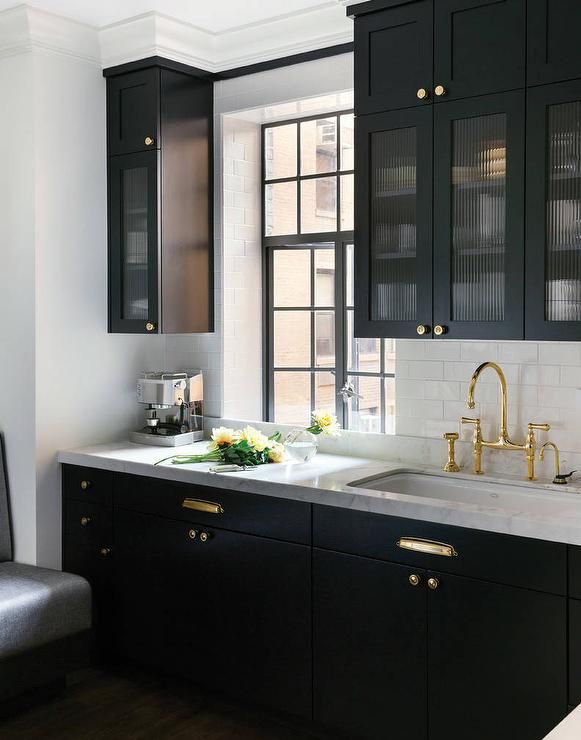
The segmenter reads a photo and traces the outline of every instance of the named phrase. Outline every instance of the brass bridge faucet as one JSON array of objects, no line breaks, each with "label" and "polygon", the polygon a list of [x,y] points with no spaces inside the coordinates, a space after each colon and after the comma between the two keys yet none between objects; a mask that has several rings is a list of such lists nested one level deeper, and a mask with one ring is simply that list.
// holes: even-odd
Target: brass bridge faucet
[{"label": "brass bridge faucet", "polygon": [[473,409],[475,405],[474,396],[475,387],[483,371],[489,368],[495,371],[498,377],[501,389],[501,410],[499,435],[497,440],[484,440],[481,431],[481,420],[477,418],[462,417],[461,424],[474,424],[473,443],[474,471],[477,475],[482,473],[481,464],[482,448],[487,448],[499,450],[524,451],[527,462],[527,480],[535,480],[535,463],[536,445],[535,430],[549,431],[551,425],[544,423],[538,424],[529,422],[527,436],[524,444],[516,444],[510,438],[508,432],[507,409],[507,384],[505,375],[500,366],[493,362],[485,362],[476,369],[471,378],[466,403],[468,408]]}]

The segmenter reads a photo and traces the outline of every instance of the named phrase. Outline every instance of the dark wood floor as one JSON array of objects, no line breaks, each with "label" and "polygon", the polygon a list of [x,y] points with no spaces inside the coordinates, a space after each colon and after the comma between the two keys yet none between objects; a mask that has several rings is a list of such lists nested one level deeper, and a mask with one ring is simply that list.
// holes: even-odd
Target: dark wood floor
[{"label": "dark wood floor", "polygon": [[321,736],[285,725],[277,718],[252,711],[198,693],[190,686],[146,673],[132,670],[93,671],[81,677],[56,698],[43,702],[37,706],[0,721],[0,740],[244,740],[320,740]]}]

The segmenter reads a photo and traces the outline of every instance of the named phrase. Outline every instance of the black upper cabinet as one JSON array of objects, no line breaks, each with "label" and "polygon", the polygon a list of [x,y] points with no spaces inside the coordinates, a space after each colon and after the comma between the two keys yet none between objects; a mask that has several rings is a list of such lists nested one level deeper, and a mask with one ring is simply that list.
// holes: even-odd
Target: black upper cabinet
[{"label": "black upper cabinet", "polygon": [[109,216],[109,331],[133,333],[179,333],[213,331],[213,227],[212,145],[213,95],[211,81],[160,66],[108,76]]},{"label": "black upper cabinet", "polygon": [[524,139],[525,95],[523,90],[450,103],[436,107],[434,111],[434,304],[433,315],[434,327],[441,326],[450,338],[471,339],[485,338],[516,339],[523,337],[524,201],[525,144]]},{"label": "black upper cabinet", "polygon": [[160,121],[160,69],[156,67],[150,68],[110,78],[107,87],[108,146],[110,156],[137,152],[159,147]]},{"label": "black upper cabinet", "polygon": [[390,0],[374,0],[350,8],[348,12],[357,18],[355,29],[355,104],[357,114],[371,113],[487,94],[520,88],[525,85],[525,49],[526,27],[525,0],[413,0],[397,3]]},{"label": "black upper cabinet", "polygon": [[581,77],[581,55],[579,51],[579,29],[581,25],[581,3],[577,0],[528,0],[528,22],[527,53],[528,57],[527,74],[528,85],[535,85],[567,80]]},{"label": "black upper cabinet", "polygon": [[553,339],[575,341],[581,340],[581,158],[581,81],[529,88],[527,95],[527,205],[526,214],[527,264],[526,297],[526,336],[530,339]]},{"label": "black upper cabinet", "polygon": [[415,2],[361,17],[355,27],[355,97],[357,110],[359,114],[407,107],[423,103],[433,85],[432,24],[432,0],[420,0]]},{"label": "black upper cabinet", "polygon": [[525,0],[434,0],[434,80],[435,100],[456,99],[522,88],[525,83]]}]

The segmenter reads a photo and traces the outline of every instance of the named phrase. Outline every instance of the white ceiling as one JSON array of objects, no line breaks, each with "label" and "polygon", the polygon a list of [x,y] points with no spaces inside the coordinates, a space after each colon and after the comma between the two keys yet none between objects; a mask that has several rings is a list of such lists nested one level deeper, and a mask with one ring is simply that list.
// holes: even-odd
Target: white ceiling
[{"label": "white ceiling", "polygon": [[[112,24],[146,13],[154,11],[213,33],[221,33],[235,28],[260,24],[273,19],[288,16],[299,16],[311,10],[335,7],[338,16],[345,17],[344,0],[89,0],[32,0],[29,5],[48,12],[56,14],[100,28]],[[0,0],[0,11],[16,6],[15,0]]]}]

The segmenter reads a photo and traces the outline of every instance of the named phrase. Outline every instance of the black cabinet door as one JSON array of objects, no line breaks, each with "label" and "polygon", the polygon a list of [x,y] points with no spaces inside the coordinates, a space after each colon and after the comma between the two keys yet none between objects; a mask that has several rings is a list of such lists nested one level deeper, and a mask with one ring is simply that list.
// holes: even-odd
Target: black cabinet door
[{"label": "black cabinet door", "polygon": [[581,25],[581,4],[576,0],[528,0],[527,32],[527,52],[528,56],[527,81],[528,85],[537,85],[581,77],[581,56],[579,52],[579,29]]},{"label": "black cabinet door", "polygon": [[524,92],[519,91],[448,103],[434,108],[434,334],[454,338],[523,339],[524,255],[524,123],[525,109]]},{"label": "black cabinet door", "polygon": [[581,601],[574,599],[569,599],[569,706],[578,706],[581,702]]},{"label": "black cabinet door", "polygon": [[109,332],[142,333],[158,331],[158,250],[159,246],[158,223],[158,151],[151,151],[109,158]]},{"label": "black cabinet door", "polygon": [[520,88],[525,86],[526,0],[436,0],[434,24],[434,85],[436,101],[468,97]]},{"label": "black cabinet door", "polygon": [[357,114],[378,112],[417,105],[426,105],[430,98],[433,80],[433,9],[432,0],[419,0],[411,3],[358,17],[355,22],[355,106]]},{"label": "black cabinet door", "polygon": [[311,595],[309,547],[241,534],[119,509],[116,514],[116,554],[117,634],[119,652],[134,660],[180,674],[205,687],[309,719],[312,715]]},{"label": "black cabinet door", "polygon": [[429,574],[439,580],[439,588],[428,593],[428,640],[429,740],[540,740],[565,716],[567,709],[567,629],[566,598],[523,589],[499,585],[457,576]]},{"label": "black cabinet door", "polygon": [[108,78],[107,86],[108,150],[110,156],[148,150],[159,147],[160,127],[160,68],[151,68]]},{"label": "black cabinet door", "polygon": [[527,201],[526,234],[527,243],[526,320],[526,338],[580,341],[581,335],[581,82],[577,81],[527,89]]},{"label": "black cabinet door", "polygon": [[[424,572],[406,567],[355,556],[315,549],[313,555],[314,633],[314,718],[318,723],[334,728],[346,737],[374,740],[387,737],[426,740],[427,735],[426,694],[426,590]],[[421,581],[415,587],[408,579],[415,574]]]},{"label": "black cabinet door", "polygon": [[424,336],[429,336],[432,313],[432,106],[356,118],[356,143],[359,164],[356,170],[355,279],[355,335],[359,337],[415,337],[419,327]]}]

